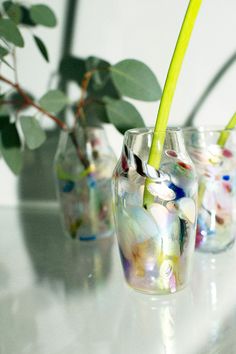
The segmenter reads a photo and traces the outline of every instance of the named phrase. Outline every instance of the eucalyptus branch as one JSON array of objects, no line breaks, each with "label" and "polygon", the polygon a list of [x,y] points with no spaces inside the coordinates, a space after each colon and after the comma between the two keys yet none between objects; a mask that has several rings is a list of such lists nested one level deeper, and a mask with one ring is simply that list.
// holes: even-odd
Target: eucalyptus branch
[{"label": "eucalyptus branch", "polygon": [[16,105],[20,103],[19,101],[15,100],[4,100],[0,99],[0,105]]},{"label": "eucalyptus branch", "polygon": [[[85,106],[85,102],[87,93],[87,89],[92,76],[94,72],[98,71],[96,70],[92,70],[94,71],[90,71],[86,72],[82,81],[81,88],[81,95],[79,100],[78,103],[75,115],[74,125],[70,134],[72,141],[76,148],[77,154],[80,160],[86,169],[88,168],[90,164],[87,158],[87,156],[86,151],[82,152],[79,145],[75,132],[76,124],[79,118],[81,119],[82,127],[86,126],[85,125],[85,116],[83,107]],[[87,141],[87,135],[85,129],[84,131],[84,136]]]},{"label": "eucalyptus branch", "polygon": [[[14,83],[9,80],[1,75],[0,76],[0,80],[4,82],[12,87],[16,89],[23,99],[26,106],[31,106],[35,108],[40,112],[47,116],[51,119],[63,130],[67,131],[68,129],[67,125],[55,116],[45,110],[34,102],[24,91],[20,86],[18,83]],[[79,146],[78,142],[76,138],[74,130],[69,134],[69,135],[76,149],[76,152],[78,157],[85,168],[88,168],[89,164],[86,157],[83,153]]]},{"label": "eucalyptus branch", "polygon": [[83,111],[81,114],[81,111],[85,104],[85,102],[88,86],[93,75],[97,70],[97,69],[94,70],[86,72],[82,81],[81,88],[81,96],[78,102],[77,109],[75,115],[75,119],[74,126],[75,128],[76,123],[80,116],[83,120],[84,118]]},{"label": "eucalyptus branch", "polygon": [[90,166],[90,164],[85,154],[82,153],[82,151],[79,146],[77,138],[75,132],[74,128],[70,133],[69,135],[75,147],[76,147],[76,151],[79,158],[86,170],[89,166]]},{"label": "eucalyptus branch", "polygon": [[[202,0],[190,0],[188,7],[180,32],[172,58],[166,80],[164,88],[156,121],[148,163],[157,169],[158,169],[160,165],[163,147],[165,139],[165,135],[170,111],[174,94],[184,58],[195,22],[201,5]],[[147,178],[146,182],[144,194],[144,206],[152,202],[152,197],[148,191],[147,187],[150,181]]]},{"label": "eucalyptus branch", "polygon": [[0,81],[2,81],[14,88],[16,89],[16,90],[21,96],[24,100],[25,105],[27,106],[31,106],[38,110],[38,111],[42,113],[54,121],[61,129],[66,130],[68,129],[67,125],[52,114],[45,110],[33,101],[24,91],[20,86],[18,83],[15,83],[6,78],[1,75],[0,76]]}]

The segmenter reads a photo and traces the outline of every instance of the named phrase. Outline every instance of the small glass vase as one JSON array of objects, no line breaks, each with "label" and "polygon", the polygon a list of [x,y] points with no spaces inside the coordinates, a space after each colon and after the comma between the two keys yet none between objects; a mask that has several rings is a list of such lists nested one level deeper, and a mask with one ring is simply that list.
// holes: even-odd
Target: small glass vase
[{"label": "small glass vase", "polygon": [[80,127],[70,132],[61,132],[57,151],[54,166],[57,188],[57,192],[60,203],[61,210],[64,228],[67,234],[81,241],[89,241],[111,236],[114,232],[111,195],[112,191],[111,186],[112,173],[116,162],[116,158],[108,142],[105,132],[103,128],[92,127],[84,129]]},{"label": "small glass vase", "polygon": [[235,239],[235,209],[236,197],[235,193],[236,181],[236,131],[232,130],[211,129],[203,128],[187,128],[184,133],[187,149],[196,167],[199,181],[198,205],[199,203],[196,239],[196,249],[203,252],[218,253],[230,248],[233,244]]},{"label": "small glass vase", "polygon": [[[195,240],[196,224],[197,177],[192,163],[186,151],[181,129],[167,129],[164,147],[161,162],[160,169],[156,170],[147,163],[153,135],[153,129],[133,129],[125,132],[122,155],[113,173],[113,185],[115,222],[121,259],[126,280],[131,287],[141,292],[153,294],[164,294],[173,293],[185,287],[189,280]],[[143,200],[144,196],[145,182],[151,198],[150,202],[144,207]]]}]

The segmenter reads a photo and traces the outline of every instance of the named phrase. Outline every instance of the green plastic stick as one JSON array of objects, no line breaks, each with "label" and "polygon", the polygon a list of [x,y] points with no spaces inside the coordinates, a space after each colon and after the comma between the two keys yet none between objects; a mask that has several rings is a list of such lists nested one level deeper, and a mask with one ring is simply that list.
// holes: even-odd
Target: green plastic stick
[{"label": "green plastic stick", "polygon": [[[222,131],[218,140],[217,143],[219,145],[223,148],[228,138],[229,134],[229,132]],[[236,111],[227,125],[226,125],[225,129],[230,129],[228,130],[235,128],[236,124]]]},{"label": "green plastic stick", "polygon": [[[183,61],[190,39],[191,35],[202,1],[203,0],[190,0],[176,45],[172,58],[166,80],[156,121],[152,143],[150,151],[148,163],[157,169],[158,169],[160,165],[163,147],[165,139],[165,134],[168,122],[169,115],[173,98]],[[144,194],[144,205],[146,206],[150,203],[152,198],[150,194],[147,189],[148,183],[149,185],[149,181],[147,178]]]}]

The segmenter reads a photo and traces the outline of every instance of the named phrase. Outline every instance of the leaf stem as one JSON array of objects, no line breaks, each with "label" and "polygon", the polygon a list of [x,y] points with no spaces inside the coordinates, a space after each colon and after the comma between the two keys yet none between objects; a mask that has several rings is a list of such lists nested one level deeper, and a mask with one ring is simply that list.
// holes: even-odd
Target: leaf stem
[{"label": "leaf stem", "polygon": [[[156,121],[149,157],[148,163],[157,169],[159,169],[166,132],[171,106],[177,83],[178,78],[180,73],[185,54],[189,43],[191,35],[202,1],[203,0],[190,0],[180,32],[172,58],[165,83],[164,88]],[[144,205],[149,204],[150,200],[150,195],[147,189],[148,183],[149,185],[149,181],[147,178],[144,194]]]},{"label": "leaf stem", "polygon": [[60,128],[64,130],[68,130],[68,128],[66,124],[57,118],[57,117],[45,110],[33,101],[24,91],[20,86],[18,83],[15,83],[4,77],[5,76],[0,75],[0,81],[2,81],[14,88],[15,88],[22,97],[23,98],[25,103],[27,106],[31,106],[35,108],[42,113],[47,116],[55,122]]},{"label": "leaf stem", "polygon": [[69,135],[76,149],[77,155],[85,168],[86,170],[90,165],[90,164],[87,158],[86,152],[84,155],[83,153],[79,146],[77,138],[75,133],[75,129],[73,129],[70,133]]},{"label": "leaf stem", "polygon": [[85,102],[88,86],[93,75],[97,70],[98,69],[94,69],[85,73],[81,84],[81,96],[78,102],[76,111],[75,115],[75,119],[74,126],[74,128],[80,116],[84,121],[84,115],[83,108],[85,104]]}]

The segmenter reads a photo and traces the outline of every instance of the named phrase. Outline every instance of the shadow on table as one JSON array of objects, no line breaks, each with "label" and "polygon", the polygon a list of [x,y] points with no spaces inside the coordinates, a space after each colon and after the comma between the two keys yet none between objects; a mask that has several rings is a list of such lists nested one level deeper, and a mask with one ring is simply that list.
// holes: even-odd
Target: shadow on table
[{"label": "shadow on table", "polygon": [[18,198],[20,202],[51,201],[56,201],[56,191],[54,178],[53,165],[58,142],[58,131],[51,130],[53,131],[47,131],[47,139],[45,143],[39,148],[34,150],[26,150],[24,154],[24,160],[23,169],[20,174],[18,180]]},{"label": "shadow on table", "polygon": [[66,293],[70,293],[78,290],[86,293],[104,285],[108,278],[111,270],[111,256],[113,239],[109,238],[98,241],[83,243],[70,239],[64,235],[61,224],[58,210],[32,210],[24,208],[19,213],[20,218],[23,231],[24,242],[38,282],[44,282],[49,283],[54,288],[59,290],[61,286]]}]

